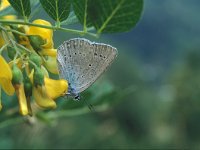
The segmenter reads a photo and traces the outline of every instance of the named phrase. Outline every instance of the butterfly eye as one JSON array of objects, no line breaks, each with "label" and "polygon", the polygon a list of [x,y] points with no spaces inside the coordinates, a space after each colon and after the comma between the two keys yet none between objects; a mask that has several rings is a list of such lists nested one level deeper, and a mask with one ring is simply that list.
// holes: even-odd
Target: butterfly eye
[{"label": "butterfly eye", "polygon": [[89,64],[89,68],[90,67],[93,65]]},{"label": "butterfly eye", "polygon": [[73,98],[78,101],[80,100],[80,96],[78,95]]}]

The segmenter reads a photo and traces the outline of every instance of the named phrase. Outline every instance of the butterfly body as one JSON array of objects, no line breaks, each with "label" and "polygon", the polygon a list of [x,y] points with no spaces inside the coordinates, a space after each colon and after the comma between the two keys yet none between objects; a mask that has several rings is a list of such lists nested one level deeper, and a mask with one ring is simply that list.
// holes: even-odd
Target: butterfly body
[{"label": "butterfly body", "polygon": [[86,89],[97,80],[98,77],[103,73],[116,57],[117,55],[117,49],[109,45],[101,43],[95,43],[83,38],[75,38],[66,41],[58,47],[57,59],[60,78],[66,79],[69,83],[69,87],[68,94],[78,100],[80,99],[79,93],[80,93]]},{"label": "butterfly body", "polygon": [[71,84],[69,83],[68,93],[67,91],[66,95],[68,95],[74,98],[75,101],[79,101],[80,99],[80,94],[78,93],[77,92],[75,88],[71,87]]}]

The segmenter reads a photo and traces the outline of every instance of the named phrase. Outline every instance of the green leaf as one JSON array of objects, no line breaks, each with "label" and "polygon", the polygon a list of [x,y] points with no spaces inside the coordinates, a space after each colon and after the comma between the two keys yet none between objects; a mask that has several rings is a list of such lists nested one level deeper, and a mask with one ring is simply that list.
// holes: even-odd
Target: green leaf
[{"label": "green leaf", "polygon": [[35,16],[39,14],[39,13],[42,9],[42,7],[39,0],[32,0],[30,1],[31,3],[31,7],[33,11],[32,10],[30,17],[29,15],[29,19],[31,19]]},{"label": "green leaf", "polygon": [[8,0],[12,7],[21,15],[25,18],[28,18],[31,13],[31,11],[30,0]]},{"label": "green leaf", "polygon": [[70,9],[71,1],[69,0],[40,0],[40,2],[42,5],[42,6],[49,16],[53,19],[58,22],[61,22],[67,19],[68,15],[69,17]]},{"label": "green leaf", "polygon": [[72,3],[75,14],[80,22],[82,24],[88,27],[92,26],[91,22],[88,17],[87,14],[89,0],[73,0]]},{"label": "green leaf", "polygon": [[136,24],[139,20],[142,12],[143,6],[143,0],[74,0],[73,2],[73,6],[75,13],[77,16],[80,22],[84,25],[84,19],[85,17],[87,27],[91,25],[93,25],[96,29],[98,34],[99,33],[110,33],[123,32],[130,31]]},{"label": "green leaf", "polygon": [[69,25],[79,23],[79,21],[77,17],[76,16],[73,11],[71,12],[70,12],[69,16],[66,20],[61,23],[61,25]]},{"label": "green leaf", "polygon": [[93,0],[91,5],[95,7],[89,7],[88,14],[94,25],[97,30],[98,33],[104,33],[123,32],[128,31],[132,29],[138,21],[142,12],[143,2],[142,0],[97,0],[96,3],[97,1],[96,5]]}]

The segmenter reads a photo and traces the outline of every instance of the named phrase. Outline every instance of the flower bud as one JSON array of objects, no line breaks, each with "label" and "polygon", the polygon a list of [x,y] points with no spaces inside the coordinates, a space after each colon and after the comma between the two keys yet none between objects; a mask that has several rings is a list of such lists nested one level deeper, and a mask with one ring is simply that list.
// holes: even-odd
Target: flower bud
[{"label": "flower bud", "polygon": [[44,65],[47,69],[49,72],[56,74],[58,74],[58,69],[56,57],[54,57],[48,56],[46,60],[44,61]]},{"label": "flower bud", "polygon": [[[10,25],[10,28],[17,31],[22,32],[20,33],[25,33],[25,29],[23,28],[21,27],[23,26],[19,27],[17,26],[19,25]],[[14,32],[11,34],[13,34],[17,42],[19,43],[21,39],[21,35],[18,34]]]},{"label": "flower bud", "polygon": [[14,47],[8,46],[7,45],[7,49],[8,57],[13,60],[16,54],[16,51]]},{"label": "flower bud", "polygon": [[25,93],[26,97],[30,97],[32,94],[32,86],[31,82],[29,82],[25,81],[24,83]]},{"label": "flower bud", "polygon": [[44,74],[42,70],[40,69],[42,68],[36,67],[34,71],[33,77],[34,85],[37,87],[39,84],[40,86],[44,85]]},{"label": "flower bud", "polygon": [[46,42],[47,41],[43,40],[41,36],[37,35],[30,35],[28,36],[31,46],[32,46],[34,50],[39,51],[42,49],[42,44],[43,46]]},{"label": "flower bud", "polygon": [[25,76],[24,79],[24,85],[25,93],[26,97],[30,97],[32,94],[32,84],[28,76]]},{"label": "flower bud", "polygon": [[[30,60],[36,65],[38,66],[36,67],[40,67],[42,63],[42,60],[40,56],[35,53],[31,53],[29,57]],[[29,63],[30,70],[34,68],[34,65],[31,63]]]},{"label": "flower bud", "polygon": [[21,71],[17,66],[16,64],[13,64],[12,69],[12,77],[13,75],[12,79],[12,83],[13,85],[22,83],[23,79],[23,75]]}]

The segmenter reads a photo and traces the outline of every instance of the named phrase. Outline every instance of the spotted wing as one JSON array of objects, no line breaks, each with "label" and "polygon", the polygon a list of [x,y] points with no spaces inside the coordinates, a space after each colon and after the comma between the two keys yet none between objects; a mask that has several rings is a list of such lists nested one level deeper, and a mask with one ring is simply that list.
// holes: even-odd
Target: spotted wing
[{"label": "spotted wing", "polygon": [[117,55],[117,51],[116,48],[106,44],[90,42],[89,40],[82,38],[76,38],[64,42],[58,49],[58,56],[57,56],[59,72],[60,73],[60,77],[66,79],[75,90],[79,93],[83,91],[89,87],[107,68],[111,63]]}]

